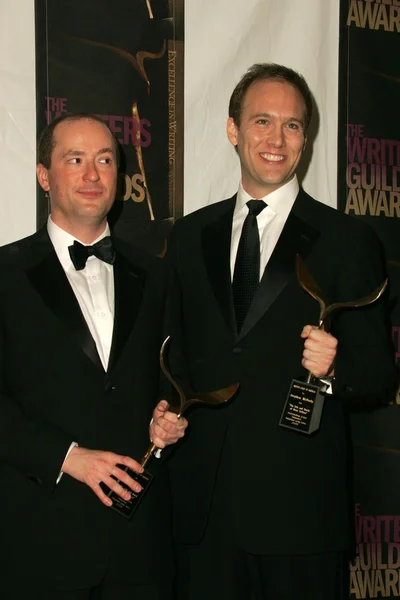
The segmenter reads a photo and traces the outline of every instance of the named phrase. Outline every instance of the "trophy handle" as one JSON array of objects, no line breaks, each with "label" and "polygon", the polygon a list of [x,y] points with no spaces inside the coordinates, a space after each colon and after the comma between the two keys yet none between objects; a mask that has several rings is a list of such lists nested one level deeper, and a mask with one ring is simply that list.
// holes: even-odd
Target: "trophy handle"
[{"label": "trophy handle", "polygon": [[[170,336],[167,336],[162,345],[160,351],[160,365],[163,372],[166,377],[171,384],[177,392],[179,396],[180,402],[179,406],[174,405],[170,405],[168,409],[176,414],[180,417],[183,411],[185,403],[185,395],[182,389],[179,385],[173,378],[169,371],[168,367],[166,363],[165,354],[170,341]],[[145,468],[150,459],[158,448],[155,444],[151,444],[148,448],[142,459],[140,464]]]},{"label": "trophy handle", "polygon": [[307,268],[303,260],[298,253],[296,256],[296,268],[297,278],[300,285],[304,290],[316,300],[318,301],[320,308],[320,315],[319,320],[321,326],[322,317],[326,310],[327,301],[324,296],[324,294],[317,282],[316,282]]},{"label": "trophy handle", "polygon": [[[186,396],[183,390],[174,379],[171,374],[168,367],[165,355],[170,342],[171,336],[167,336],[162,345],[160,351],[160,365],[163,372],[166,377],[178,394],[180,400],[179,405],[174,404],[170,404],[169,410],[177,414],[178,418],[182,416],[186,409],[193,404],[198,403],[206,404],[212,406],[220,405],[230,400],[239,388],[239,383],[232,384],[224,388],[215,391],[203,393],[197,393],[192,396]],[[147,450],[141,461],[141,465],[145,467],[157,448],[154,444],[151,444]]]},{"label": "trophy handle", "polygon": [[150,459],[153,455],[157,448],[154,444],[151,444],[147,450],[140,463],[143,468],[145,468]]},{"label": "trophy handle", "polygon": [[[218,405],[226,402],[231,399],[238,389],[240,383],[236,383],[216,391],[205,393],[198,393],[195,397],[191,397],[184,401],[181,406],[181,410],[177,417],[180,417],[191,404],[202,403],[212,406]],[[145,467],[154,453],[158,448],[153,444],[151,444],[142,459],[140,464]]]},{"label": "trophy handle", "polygon": [[170,404],[170,410],[179,416],[182,414],[186,401],[186,397],[184,392],[177,382],[175,381],[170,372],[168,366],[166,362],[165,354],[170,342],[171,336],[169,335],[164,341],[161,347],[160,352],[160,365],[163,372],[166,377],[178,394],[180,402],[179,405]]}]

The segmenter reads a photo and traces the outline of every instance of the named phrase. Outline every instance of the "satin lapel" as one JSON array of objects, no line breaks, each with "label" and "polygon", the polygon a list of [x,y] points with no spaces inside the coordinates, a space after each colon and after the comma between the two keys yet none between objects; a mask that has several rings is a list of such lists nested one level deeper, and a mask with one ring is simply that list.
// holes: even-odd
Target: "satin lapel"
[{"label": "satin lapel", "polygon": [[59,261],[46,231],[42,229],[37,235],[38,243],[31,248],[33,253],[37,250],[38,261],[32,265],[32,254],[29,258],[30,265],[25,271],[32,285],[53,313],[65,324],[69,334],[73,336],[78,344],[93,363],[104,371],[95,343],[80,309],[78,302]]},{"label": "satin lapel", "polygon": [[319,236],[320,232],[296,215],[294,210],[297,200],[287,220],[277,244],[265,269],[252,304],[239,335],[239,340],[245,336],[278,298],[291,277],[295,276],[295,254],[300,254],[303,259],[310,253]]},{"label": "satin lapel", "polygon": [[236,197],[226,202],[226,210],[213,221],[205,226],[202,232],[202,243],[203,255],[206,268],[210,283],[224,319],[229,329],[235,332],[236,327],[231,286],[230,257],[230,249],[233,213]]},{"label": "satin lapel", "polygon": [[145,273],[140,269],[135,269],[125,258],[122,254],[118,253],[114,268],[115,310],[113,336],[108,368],[108,373],[115,365],[125,345],[135,323],[140,307],[142,299],[145,280]]}]

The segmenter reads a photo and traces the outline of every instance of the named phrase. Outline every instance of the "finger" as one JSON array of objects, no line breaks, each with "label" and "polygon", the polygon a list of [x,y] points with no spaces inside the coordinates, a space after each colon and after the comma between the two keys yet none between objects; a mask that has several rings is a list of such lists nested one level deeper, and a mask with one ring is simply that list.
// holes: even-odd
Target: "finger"
[{"label": "finger", "polygon": [[168,445],[165,440],[161,437],[154,434],[152,437],[152,442],[157,448],[162,449],[166,447]]},{"label": "finger", "polygon": [[188,425],[188,421],[184,417],[180,417],[177,423],[178,426],[181,431],[185,432],[186,429]]},{"label": "finger", "polygon": [[307,358],[313,358],[318,359],[318,357],[330,357],[331,359],[336,356],[336,348],[332,347],[324,347],[310,343],[311,344],[305,344],[303,351],[303,355]]},{"label": "finger", "polygon": [[153,412],[153,419],[157,419],[163,416],[168,409],[169,405],[167,401],[165,400],[161,400],[156,406]]},{"label": "finger", "polygon": [[303,338],[307,338],[314,329],[318,329],[314,326],[310,325],[305,325],[300,335]]},{"label": "finger", "polygon": [[306,354],[308,353],[317,356],[321,355],[332,356],[336,356],[337,348],[335,344],[328,345],[326,344],[321,344],[317,342],[313,341],[308,338],[304,344],[304,348],[303,352]]},{"label": "finger", "polygon": [[[130,490],[125,489],[125,488],[122,484],[119,479],[115,478],[115,476],[111,475],[103,478],[103,483],[124,500],[129,501],[132,496],[131,492],[139,493],[141,490],[141,488],[136,491],[136,490],[129,486]],[[132,483],[137,483],[132,481]],[[128,476],[128,480],[130,479]]]},{"label": "finger", "polygon": [[338,342],[336,338],[329,333],[322,330],[317,329],[313,329],[310,334],[308,339],[314,341],[319,344],[324,345],[331,347],[336,347]]},{"label": "finger", "polygon": [[170,411],[166,411],[163,416],[163,418],[171,423],[177,424],[179,427],[183,421],[176,413]]},{"label": "finger", "polygon": [[328,361],[323,362],[310,360],[303,358],[302,363],[303,367],[310,372],[316,377],[322,377],[328,374],[331,370],[332,362]]},{"label": "finger", "polygon": [[331,364],[331,362],[329,359],[325,360],[319,359],[321,360],[317,360],[306,358],[304,358],[303,361],[304,366],[309,370],[313,371],[314,373],[316,368],[319,371],[323,371],[327,369]]},{"label": "finger", "polygon": [[95,484],[90,486],[93,491],[98,498],[99,498],[102,503],[108,507],[112,507],[112,501],[104,492],[101,487],[100,483]]},{"label": "finger", "polygon": [[124,500],[128,502],[131,498],[131,493],[124,488],[118,481],[111,476],[104,476],[101,481],[94,484],[90,485],[91,488],[101,501],[107,506],[111,506],[113,503],[109,496],[110,490],[114,492]]},{"label": "finger", "polygon": [[155,424],[152,430],[153,437],[155,436],[161,438],[165,440],[171,437],[171,436],[177,439],[184,436],[185,431],[185,427],[183,423],[182,425],[168,422],[164,420],[162,425]]},{"label": "finger", "polygon": [[167,411],[161,418],[156,420],[155,423],[158,426],[169,429],[171,428],[184,428],[184,424],[186,420],[180,418],[174,413]]},{"label": "finger", "polygon": [[132,475],[133,471],[128,471],[126,467],[126,469],[121,469],[116,466],[111,474],[111,477],[115,477],[118,482],[122,485],[122,483],[128,487],[128,488],[138,494],[143,489],[141,485]]},{"label": "finger", "polygon": [[324,369],[330,366],[334,360],[335,357],[334,354],[320,355],[313,353],[309,353],[306,351],[304,351],[303,356],[304,361],[308,364],[318,365],[320,368]]},{"label": "finger", "polygon": [[115,461],[113,466],[116,466],[115,465],[120,468],[121,464],[128,467],[133,471],[140,474],[143,473],[144,469],[137,461],[128,456],[117,456],[117,460]]},{"label": "finger", "polygon": [[168,445],[176,443],[177,441],[183,437],[183,433],[179,433],[179,434],[174,432],[170,433],[163,432],[161,435],[155,435],[153,438],[153,442],[157,447],[162,448],[163,448]]},{"label": "finger", "polygon": [[156,407],[156,408],[162,412],[165,412],[168,408],[169,407],[169,403],[164,399],[160,401],[159,401]]}]

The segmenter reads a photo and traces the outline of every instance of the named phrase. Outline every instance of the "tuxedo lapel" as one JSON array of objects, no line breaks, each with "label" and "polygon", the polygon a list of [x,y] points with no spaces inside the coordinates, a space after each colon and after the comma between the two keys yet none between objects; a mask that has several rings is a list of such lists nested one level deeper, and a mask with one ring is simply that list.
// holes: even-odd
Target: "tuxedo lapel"
[{"label": "tuxedo lapel", "polygon": [[306,222],[301,216],[302,191],[298,196],[264,272],[253,301],[239,335],[239,340],[245,336],[278,298],[291,278],[295,275],[295,259],[297,253],[304,259],[310,253],[319,236],[319,231]]},{"label": "tuxedo lapel", "polygon": [[65,324],[69,334],[73,336],[78,344],[94,364],[103,370],[102,364],[95,343],[81,311],[78,302],[61,265],[45,228],[36,233],[33,244],[29,249],[29,265],[26,269],[26,274],[32,285],[52,312]]},{"label": "tuxedo lapel", "polygon": [[117,252],[116,261],[114,267],[114,280],[115,300],[113,337],[108,368],[109,373],[115,365],[125,345],[132,330],[140,309],[143,294],[144,284],[144,272],[140,269],[135,269],[125,258],[121,253]]},{"label": "tuxedo lapel", "polygon": [[236,331],[234,310],[231,281],[230,262],[230,253],[232,222],[236,196],[227,201],[223,207],[224,210],[216,216],[216,218],[205,226],[202,231],[202,246],[204,261],[210,283],[223,317],[229,329]]}]

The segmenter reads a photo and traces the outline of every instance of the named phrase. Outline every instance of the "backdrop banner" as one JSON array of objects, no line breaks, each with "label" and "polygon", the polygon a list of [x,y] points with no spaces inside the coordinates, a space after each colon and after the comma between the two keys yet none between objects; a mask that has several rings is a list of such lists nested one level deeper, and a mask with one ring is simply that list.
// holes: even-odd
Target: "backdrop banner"
[{"label": "backdrop banner", "polygon": [[[397,116],[399,111],[400,69],[398,50],[400,26],[400,0],[341,0],[340,29],[339,88],[338,193],[338,208],[355,217],[364,219],[373,226],[384,245],[391,282],[392,329],[397,363],[400,358],[400,308],[397,300],[400,288],[400,138],[400,122]],[[350,566],[350,584],[351,598],[398,598],[400,592],[400,409],[396,402],[387,407],[364,407],[351,416],[354,440],[355,506],[355,530],[356,548],[354,558]]]},{"label": "backdrop banner", "polygon": [[[71,2],[67,0],[35,0],[36,34],[37,129],[39,133],[47,122],[66,112],[89,112],[98,115],[110,126],[122,148],[123,158],[118,196],[111,218],[117,233],[122,237],[156,254],[162,254],[173,220],[183,213],[183,0],[106,0]],[[42,226],[48,215],[48,202],[38,187],[37,206],[37,227]]]}]

